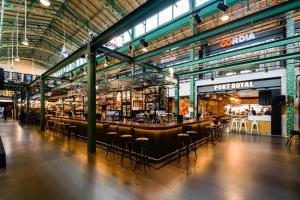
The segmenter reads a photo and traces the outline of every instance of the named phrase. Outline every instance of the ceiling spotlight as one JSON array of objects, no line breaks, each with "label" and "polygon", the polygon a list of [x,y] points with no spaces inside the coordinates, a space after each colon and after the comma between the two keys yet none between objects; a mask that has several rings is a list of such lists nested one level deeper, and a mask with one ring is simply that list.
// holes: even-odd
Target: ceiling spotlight
[{"label": "ceiling spotlight", "polygon": [[129,45],[128,50],[129,48],[130,53],[131,52],[133,48],[132,45]]},{"label": "ceiling spotlight", "polygon": [[18,58],[17,56],[15,59],[16,62],[19,62],[20,60],[19,56]]},{"label": "ceiling spotlight", "polygon": [[146,40],[145,42],[145,39],[141,39],[140,42],[143,46],[142,51],[145,52],[147,51],[147,46],[148,48],[149,44]]},{"label": "ceiling spotlight", "polygon": [[213,82],[214,80],[214,76],[212,74],[211,79]]},{"label": "ceiling spotlight", "polygon": [[266,74],[268,71],[268,67],[266,67],[265,70]]},{"label": "ceiling spotlight", "polygon": [[28,46],[29,44],[28,40],[29,39],[25,38],[24,39],[22,42],[23,45]]},{"label": "ceiling spotlight", "polygon": [[199,13],[195,15],[194,14],[194,18],[198,25],[199,24],[203,22],[203,18],[199,15]]},{"label": "ceiling spotlight", "polygon": [[218,9],[224,11],[222,12],[226,12],[226,10],[230,7],[223,2],[219,2],[217,6]]},{"label": "ceiling spotlight", "polygon": [[226,13],[225,12],[223,16],[221,16],[221,21],[224,22],[229,20],[229,15]]},{"label": "ceiling spotlight", "polygon": [[40,0],[40,3],[45,6],[48,7],[51,5],[50,1],[48,0]]}]

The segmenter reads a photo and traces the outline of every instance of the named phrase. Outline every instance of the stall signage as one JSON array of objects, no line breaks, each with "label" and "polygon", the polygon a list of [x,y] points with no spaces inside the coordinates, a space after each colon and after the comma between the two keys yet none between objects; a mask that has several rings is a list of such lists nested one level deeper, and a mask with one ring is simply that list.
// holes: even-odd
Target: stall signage
[{"label": "stall signage", "polygon": [[177,79],[169,76],[167,76],[166,75],[165,80],[172,83],[177,84]]},{"label": "stall signage", "polygon": [[223,84],[219,84],[214,86],[214,90],[216,91],[221,90],[232,90],[237,89],[252,88],[253,86],[253,82],[251,81],[247,81],[243,82],[231,83]]},{"label": "stall signage", "polygon": [[229,38],[222,40],[220,44],[220,47],[223,48],[234,45],[238,44],[252,40],[254,40],[256,38],[254,33],[251,33],[243,35],[237,37]]}]

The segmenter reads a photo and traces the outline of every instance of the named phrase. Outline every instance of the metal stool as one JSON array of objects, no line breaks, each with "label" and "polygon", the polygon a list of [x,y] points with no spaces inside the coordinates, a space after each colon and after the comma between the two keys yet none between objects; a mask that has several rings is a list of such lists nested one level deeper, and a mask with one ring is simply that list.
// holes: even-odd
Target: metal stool
[{"label": "metal stool", "polygon": [[240,133],[241,133],[243,126],[246,134],[248,133],[247,128],[246,120],[244,119],[243,118],[240,122],[239,134]]},{"label": "metal stool", "polygon": [[259,134],[259,129],[258,122],[255,120],[253,120],[251,124],[251,134],[253,134],[253,132],[254,126],[255,126],[257,134]]},{"label": "metal stool", "polygon": [[184,126],[182,127],[182,131],[181,133],[177,135],[178,145],[178,160],[180,160],[181,155],[181,151],[183,147],[185,151],[185,152],[188,162],[190,162],[189,160],[189,156],[190,148],[189,150],[190,141],[190,137],[188,133],[186,132],[188,131],[192,131],[192,127],[190,126]]},{"label": "metal stool", "polygon": [[136,155],[136,161],[134,169],[134,172],[136,169],[138,164],[140,163],[144,165],[144,171],[146,174],[146,166],[147,164],[150,170],[149,159],[149,149],[150,139],[146,137],[139,137],[135,139]]},{"label": "metal stool", "polygon": [[121,147],[121,165],[123,164],[124,158],[124,157],[128,156],[129,159],[132,160],[131,155],[133,153],[131,153],[133,142],[133,140],[135,133],[133,128],[131,128],[130,131],[130,133],[121,135],[119,135],[119,147]]},{"label": "metal stool", "polygon": [[233,118],[231,122],[230,130],[236,132],[238,131],[238,127],[239,121],[238,119]]},{"label": "metal stool", "polygon": [[188,130],[186,133],[190,136],[192,147],[197,158],[196,145],[196,144],[198,140],[198,136],[200,128],[200,124],[198,124],[197,127],[197,131],[193,130]]},{"label": "metal stool", "polygon": [[110,124],[108,123],[104,123],[103,126],[103,128],[108,139],[107,149],[106,156],[107,157],[109,152],[114,153],[116,152],[116,147],[118,132],[117,134],[118,129],[117,127],[117,131],[112,131],[108,132],[109,127],[110,129]]}]

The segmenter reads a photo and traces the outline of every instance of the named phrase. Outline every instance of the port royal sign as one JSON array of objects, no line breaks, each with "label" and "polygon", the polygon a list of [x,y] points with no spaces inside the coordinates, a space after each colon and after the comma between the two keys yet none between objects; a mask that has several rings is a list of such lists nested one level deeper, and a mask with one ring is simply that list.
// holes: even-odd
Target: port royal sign
[{"label": "port royal sign", "polygon": [[214,86],[214,90],[216,91],[221,90],[231,90],[240,89],[253,88],[253,82],[251,81],[245,81],[243,82],[231,83],[223,84],[219,84]]},{"label": "port royal sign", "polygon": [[216,84],[210,85],[202,85],[197,87],[197,91],[198,93],[202,93],[213,92],[211,93],[217,92],[236,91],[241,90],[256,89],[263,88],[261,89],[277,88],[281,86],[281,79],[279,78],[272,78],[268,79],[262,79],[250,80],[234,82],[224,82]]},{"label": "port royal sign", "polygon": [[225,39],[220,42],[220,47],[223,48],[238,44],[252,40],[254,40],[256,38],[254,33],[248,33],[248,34],[237,36],[239,37],[227,38]]}]

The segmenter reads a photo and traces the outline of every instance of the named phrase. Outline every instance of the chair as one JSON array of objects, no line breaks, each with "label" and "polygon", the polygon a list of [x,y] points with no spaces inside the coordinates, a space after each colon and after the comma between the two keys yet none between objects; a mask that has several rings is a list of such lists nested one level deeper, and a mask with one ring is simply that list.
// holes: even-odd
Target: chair
[{"label": "chair", "polygon": [[258,122],[255,120],[253,120],[251,124],[251,134],[253,134],[253,132],[254,126],[258,135],[259,133],[259,129]]},{"label": "chair", "polygon": [[239,133],[241,133],[243,126],[246,134],[248,133],[247,128],[246,120],[244,119],[243,118],[240,122]]}]

